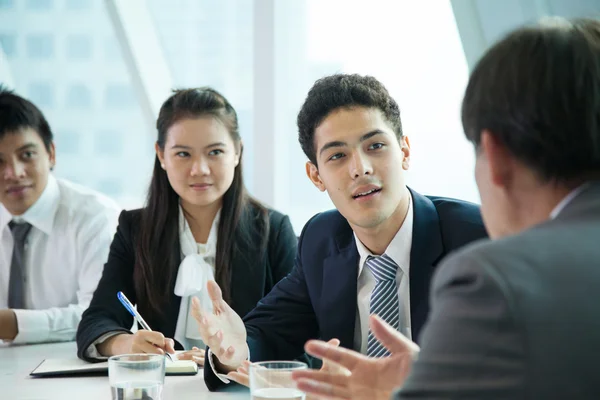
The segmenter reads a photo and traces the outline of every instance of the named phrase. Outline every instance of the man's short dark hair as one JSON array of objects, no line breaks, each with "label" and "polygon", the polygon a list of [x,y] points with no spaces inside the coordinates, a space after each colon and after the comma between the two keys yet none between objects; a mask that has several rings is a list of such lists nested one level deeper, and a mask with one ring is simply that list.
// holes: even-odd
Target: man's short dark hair
[{"label": "man's short dark hair", "polygon": [[4,137],[6,134],[18,132],[20,130],[30,128],[36,131],[40,136],[47,150],[50,151],[51,146],[53,139],[53,135],[48,123],[43,114],[33,103],[26,99],[17,95],[12,91],[0,85],[0,138]]},{"label": "man's short dark hair", "polygon": [[391,97],[384,85],[373,77],[354,74],[337,74],[318,79],[310,90],[297,118],[297,123],[299,131],[299,141],[304,152],[308,158],[315,166],[317,165],[314,138],[315,130],[320,124],[331,112],[341,108],[363,107],[379,109],[383,114],[399,139],[403,136],[399,107],[395,100]]},{"label": "man's short dark hair", "polygon": [[536,26],[522,28],[511,33],[491,48],[478,63],[469,80],[462,106],[462,122],[466,136],[477,148],[480,143],[482,131],[487,130],[505,146],[511,154],[533,170],[545,181],[565,182],[581,180],[589,176],[596,176],[600,171],[600,21],[588,19],[567,20],[560,18],[544,19]]}]

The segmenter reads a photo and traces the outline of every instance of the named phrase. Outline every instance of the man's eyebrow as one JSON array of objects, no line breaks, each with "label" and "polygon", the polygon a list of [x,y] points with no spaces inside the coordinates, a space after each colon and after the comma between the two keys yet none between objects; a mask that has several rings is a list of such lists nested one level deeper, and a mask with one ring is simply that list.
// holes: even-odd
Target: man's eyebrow
[{"label": "man's eyebrow", "polygon": [[[320,150],[319,153],[320,156],[325,151],[331,148],[338,147],[342,147],[347,146],[347,142],[337,141],[327,142]],[[379,129],[375,129],[375,130],[369,132],[361,136],[360,141],[363,142],[377,135],[384,134],[384,131],[383,131]]]},{"label": "man's eyebrow", "polygon": [[319,152],[319,155],[322,155],[323,152],[331,148],[338,147],[343,147],[348,145],[344,142],[340,141],[331,141],[333,142],[329,142],[324,145],[323,146]]}]

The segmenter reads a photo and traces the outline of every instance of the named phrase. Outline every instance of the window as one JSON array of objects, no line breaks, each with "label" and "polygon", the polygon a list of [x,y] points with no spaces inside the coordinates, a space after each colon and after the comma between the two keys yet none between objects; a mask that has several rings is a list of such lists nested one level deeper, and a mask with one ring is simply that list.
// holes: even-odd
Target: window
[{"label": "window", "polygon": [[91,1],[93,0],[66,0],[66,5],[67,9],[79,11],[80,10],[86,10],[90,8],[91,8]]},{"label": "window", "polygon": [[55,98],[54,89],[50,83],[44,82],[32,82],[29,86],[28,91],[28,95],[31,101],[39,107],[41,108],[46,107],[53,107],[55,102]]},{"label": "window", "polygon": [[78,155],[81,151],[81,139],[80,135],[76,132],[71,130],[65,129],[67,130],[59,130],[55,135],[55,140],[57,152],[57,157],[60,161],[61,155]]},{"label": "window", "polygon": [[68,35],[66,41],[67,39],[67,55],[69,59],[76,60],[86,60],[92,57],[92,41],[90,37],[86,35]]},{"label": "window", "polygon": [[14,8],[14,0],[0,0],[0,9],[9,9]]},{"label": "window", "polygon": [[7,57],[12,57],[17,55],[17,51],[16,36],[13,34],[0,34],[0,46],[2,50]]},{"label": "window", "polygon": [[53,6],[53,0],[27,0],[26,3],[28,9],[35,10],[48,10],[52,8]]},{"label": "window", "polygon": [[106,108],[116,110],[121,110],[124,108],[129,108],[133,106],[134,102],[134,98],[131,87],[129,85],[119,84],[110,84],[106,87],[105,92],[104,103]]},{"label": "window", "polygon": [[47,59],[53,57],[54,53],[54,48],[53,37],[49,34],[40,35],[36,34],[28,35],[26,41],[27,51],[27,57],[34,59]]},{"label": "window", "polygon": [[89,89],[86,85],[82,84],[74,84],[69,86],[67,90],[66,101],[66,107],[73,109],[90,109],[92,106],[92,97]]},{"label": "window", "polygon": [[122,155],[123,151],[123,135],[117,131],[107,130],[97,132],[95,138],[94,153],[103,156],[110,156],[116,158]]}]

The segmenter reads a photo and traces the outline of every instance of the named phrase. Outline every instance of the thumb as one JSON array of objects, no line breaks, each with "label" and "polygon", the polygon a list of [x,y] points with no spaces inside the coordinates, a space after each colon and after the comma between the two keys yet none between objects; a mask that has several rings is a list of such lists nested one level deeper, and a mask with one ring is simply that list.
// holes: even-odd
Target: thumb
[{"label": "thumb", "polygon": [[165,340],[165,350],[169,353],[173,354],[175,353],[174,344],[174,340],[169,338],[168,338],[166,339]]},{"label": "thumb", "polygon": [[[345,375],[349,376],[349,371],[345,367],[330,360],[326,358],[322,358],[323,363],[320,371],[327,372],[337,374]],[[340,340],[336,338],[328,340],[327,344],[337,347],[341,344]]]},{"label": "thumb", "polygon": [[406,337],[384,321],[379,317],[373,314],[370,318],[370,328],[377,340],[388,350],[393,354],[409,353],[411,355],[419,351],[419,346]]}]

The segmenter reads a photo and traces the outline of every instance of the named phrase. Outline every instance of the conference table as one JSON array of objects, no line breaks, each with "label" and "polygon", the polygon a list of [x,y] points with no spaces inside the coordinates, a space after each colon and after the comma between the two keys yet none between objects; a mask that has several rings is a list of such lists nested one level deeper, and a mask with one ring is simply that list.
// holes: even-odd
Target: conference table
[{"label": "conference table", "polygon": [[[111,398],[108,376],[91,376],[34,378],[29,375],[45,358],[73,358],[76,353],[76,342],[59,343],[21,346],[0,344],[0,400],[40,400],[67,399],[106,400]],[[229,399],[234,400],[251,398],[248,389],[237,385],[232,385],[224,391],[216,392],[209,392],[204,382],[201,369],[198,374],[193,376],[166,376],[163,393],[163,400],[175,399],[180,400],[192,399],[196,400]]]}]

